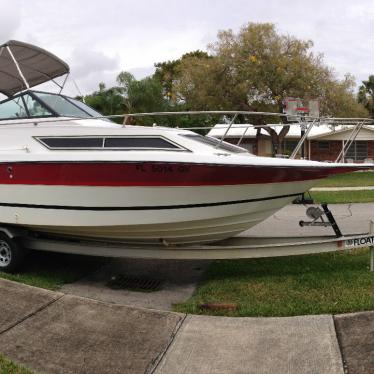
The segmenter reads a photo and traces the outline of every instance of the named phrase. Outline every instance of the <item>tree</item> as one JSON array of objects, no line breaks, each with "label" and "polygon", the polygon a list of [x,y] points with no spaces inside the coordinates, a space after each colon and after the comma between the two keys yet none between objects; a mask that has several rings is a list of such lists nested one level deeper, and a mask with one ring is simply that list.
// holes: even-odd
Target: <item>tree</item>
[{"label": "tree", "polygon": [[370,75],[367,81],[362,81],[363,84],[359,87],[358,97],[358,101],[369,111],[371,117],[374,117],[374,75]]},{"label": "tree", "polygon": [[[313,42],[300,40],[292,36],[278,34],[273,24],[249,23],[240,29],[239,33],[235,34],[232,30],[218,32],[218,41],[208,46],[211,58],[207,59],[193,56],[189,56],[182,60],[178,68],[178,81],[174,83],[175,95],[185,102],[186,109],[205,110],[234,110],[282,112],[283,106],[282,102],[286,97],[319,98],[321,102],[321,110],[324,115],[339,115],[349,108],[351,117],[361,115],[366,112],[362,105],[357,103],[352,91],[352,80],[350,76],[341,82],[335,78],[333,71],[323,64],[323,56],[319,54],[315,55],[311,50]],[[275,152],[280,151],[283,139],[290,128],[285,125],[279,135],[271,128],[266,129],[271,136]],[[250,122],[257,124],[264,123],[264,119],[254,115]]]},{"label": "tree", "polygon": [[171,104],[176,106],[180,104],[177,95],[177,93],[174,87],[175,83],[178,81],[180,73],[179,67],[183,61],[189,58],[207,59],[211,57],[204,51],[196,50],[182,55],[180,59],[163,62],[155,63],[154,65],[156,69],[154,74],[154,78],[156,78],[161,84],[163,89],[163,93],[166,99],[168,99]]},{"label": "tree", "polygon": [[[99,83],[99,90],[94,92],[91,94],[84,97],[85,103],[104,115],[115,115],[124,113],[124,109],[123,98],[120,90],[116,87],[106,88],[104,83]],[[117,122],[121,122],[120,118]]]},{"label": "tree", "polygon": [[127,113],[142,112],[149,112],[162,111],[167,109],[167,102],[163,96],[161,83],[154,77],[147,77],[140,80],[136,80],[133,75],[127,72],[121,72],[117,78],[117,82],[122,93],[125,107]]},{"label": "tree", "polygon": [[[143,112],[163,111],[167,109],[167,102],[163,96],[161,83],[155,77],[147,77],[138,81],[130,72],[121,72],[117,77],[117,81],[118,85],[107,89],[104,83],[99,83],[99,90],[90,95],[85,96],[85,102],[92,107],[105,115],[122,114],[128,113]],[[150,123],[150,119],[137,120],[140,123]],[[122,122],[121,117],[116,122]]]}]

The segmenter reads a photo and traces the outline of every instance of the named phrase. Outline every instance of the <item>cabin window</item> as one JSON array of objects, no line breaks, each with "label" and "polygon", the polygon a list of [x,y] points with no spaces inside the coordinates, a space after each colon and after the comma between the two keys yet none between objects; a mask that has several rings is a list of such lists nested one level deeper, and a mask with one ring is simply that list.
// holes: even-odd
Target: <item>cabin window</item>
[{"label": "cabin window", "polygon": [[103,138],[99,137],[100,138],[82,137],[49,137],[47,138],[39,138],[40,141],[50,149],[70,149],[68,148],[76,149],[103,148]]},{"label": "cabin window", "polygon": [[178,149],[179,147],[162,138],[156,137],[137,137],[139,138],[133,137],[134,138],[128,137],[127,138],[121,137],[105,137],[105,143],[104,148],[133,148],[156,149]]},{"label": "cabin window", "polygon": [[37,138],[41,143],[50,149],[55,150],[61,149],[65,150],[69,149],[82,150],[88,149],[107,150],[134,150],[138,149],[145,150],[185,150],[185,149],[161,137],[104,137],[43,137]]}]

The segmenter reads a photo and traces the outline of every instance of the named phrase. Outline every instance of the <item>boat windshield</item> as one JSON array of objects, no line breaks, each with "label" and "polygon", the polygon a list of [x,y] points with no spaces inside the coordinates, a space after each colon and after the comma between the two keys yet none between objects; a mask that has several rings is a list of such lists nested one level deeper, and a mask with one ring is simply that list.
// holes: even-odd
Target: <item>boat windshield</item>
[{"label": "boat windshield", "polygon": [[96,117],[101,117],[102,115],[82,102],[78,100],[68,97],[61,95],[47,93],[34,91],[33,93],[43,102],[51,109],[55,112],[60,116],[73,117],[85,118]]},{"label": "boat windshield", "polygon": [[[102,114],[101,114],[80,101],[63,95],[34,91],[28,91],[0,102],[0,120],[17,119],[52,117],[59,117],[57,116],[83,118],[102,117]],[[110,122],[108,118],[102,118],[106,120]]]},{"label": "boat windshield", "polygon": [[42,105],[42,104],[29,94],[27,93],[11,99],[6,100],[0,103],[0,120],[7,119],[20,119],[34,117],[46,117],[53,116],[53,113]]}]

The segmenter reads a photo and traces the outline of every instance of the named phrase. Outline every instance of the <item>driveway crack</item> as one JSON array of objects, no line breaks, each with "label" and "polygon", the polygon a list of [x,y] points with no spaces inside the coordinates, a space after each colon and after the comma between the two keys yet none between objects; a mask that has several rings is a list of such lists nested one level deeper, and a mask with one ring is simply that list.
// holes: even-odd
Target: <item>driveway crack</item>
[{"label": "driveway crack", "polygon": [[9,331],[31,317],[35,316],[35,315],[48,307],[58,301],[66,295],[63,294],[57,298],[52,300],[36,309],[34,311],[30,313],[18,320],[14,323],[6,328],[2,330],[0,330],[0,335],[2,335]]},{"label": "driveway crack", "polygon": [[175,328],[171,335],[171,336],[165,348],[159,354],[156,358],[145,371],[146,374],[151,374],[155,373],[155,372],[159,366],[162,360],[168,351],[171,345],[174,341],[177,335],[185,321],[188,315],[186,314],[185,314],[178,323]]}]

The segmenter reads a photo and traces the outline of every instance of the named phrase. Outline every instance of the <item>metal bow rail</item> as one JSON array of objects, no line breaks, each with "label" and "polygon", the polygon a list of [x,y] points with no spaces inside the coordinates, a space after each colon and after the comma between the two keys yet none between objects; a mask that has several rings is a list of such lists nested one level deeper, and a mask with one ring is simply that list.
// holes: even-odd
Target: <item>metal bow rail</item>
[{"label": "metal bow rail", "polygon": [[[219,142],[215,147],[219,148],[223,141],[224,142],[238,115],[286,118],[290,123],[255,125],[248,124],[240,125],[235,124],[235,129],[242,128],[244,130],[237,144],[239,146],[249,128],[257,128],[293,126],[298,126],[305,130],[298,143],[291,154],[290,159],[294,159],[304,144],[314,126],[327,125],[334,127],[337,126],[352,126],[352,130],[348,137],[343,144],[343,148],[335,162],[344,162],[346,154],[350,147],[356,139],[364,125],[374,125],[374,119],[370,118],[347,118],[325,117],[318,117],[300,114],[279,113],[269,112],[241,111],[183,111],[179,112],[160,112],[136,113],[124,114],[123,126],[125,127],[130,118],[153,117],[191,115],[212,115],[233,116],[227,124],[225,131]],[[197,127],[180,127],[180,129],[195,130],[212,129],[215,126],[199,126]]]}]

